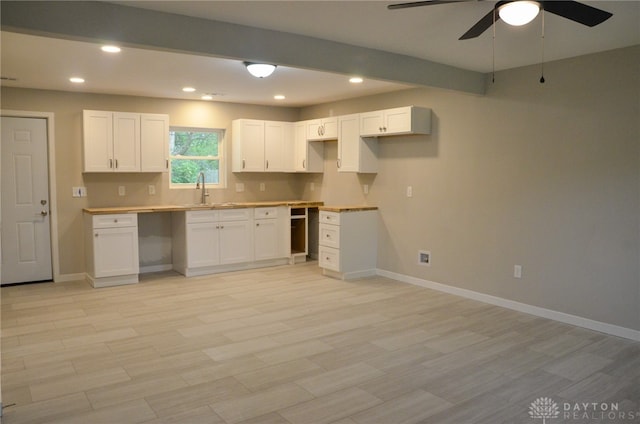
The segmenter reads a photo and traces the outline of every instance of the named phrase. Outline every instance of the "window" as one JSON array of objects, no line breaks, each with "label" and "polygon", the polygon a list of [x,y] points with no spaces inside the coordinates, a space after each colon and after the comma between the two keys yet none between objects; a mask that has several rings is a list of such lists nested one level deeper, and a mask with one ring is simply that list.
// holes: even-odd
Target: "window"
[{"label": "window", "polygon": [[170,174],[172,188],[194,188],[199,175],[203,171],[207,186],[224,188],[226,184],[224,171],[223,148],[224,131],[219,129],[187,128],[171,127],[170,132]]}]

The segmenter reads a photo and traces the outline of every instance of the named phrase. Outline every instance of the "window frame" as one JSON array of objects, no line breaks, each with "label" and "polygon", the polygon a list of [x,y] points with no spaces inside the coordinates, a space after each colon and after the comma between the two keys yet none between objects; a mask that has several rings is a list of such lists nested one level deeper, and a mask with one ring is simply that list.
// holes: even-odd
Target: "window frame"
[{"label": "window frame", "polygon": [[225,189],[227,186],[227,175],[226,171],[227,167],[226,159],[225,140],[226,131],[222,128],[196,127],[174,126],[170,126],[169,132],[195,132],[218,133],[218,156],[176,156],[171,154],[171,136],[170,134],[168,147],[169,153],[169,177],[170,189],[193,189],[196,183],[172,183],[173,165],[173,160],[218,160],[218,168],[219,178],[218,183],[206,183],[207,189]]}]

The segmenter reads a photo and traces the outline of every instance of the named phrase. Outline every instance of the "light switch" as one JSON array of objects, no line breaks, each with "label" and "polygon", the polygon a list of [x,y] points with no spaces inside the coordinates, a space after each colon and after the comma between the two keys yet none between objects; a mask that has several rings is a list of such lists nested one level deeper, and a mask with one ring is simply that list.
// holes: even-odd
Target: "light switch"
[{"label": "light switch", "polygon": [[412,186],[407,186],[406,191],[406,196],[409,198],[413,197],[412,196]]},{"label": "light switch", "polygon": [[126,192],[125,186],[119,186],[118,189],[118,195],[121,196],[125,196]]}]

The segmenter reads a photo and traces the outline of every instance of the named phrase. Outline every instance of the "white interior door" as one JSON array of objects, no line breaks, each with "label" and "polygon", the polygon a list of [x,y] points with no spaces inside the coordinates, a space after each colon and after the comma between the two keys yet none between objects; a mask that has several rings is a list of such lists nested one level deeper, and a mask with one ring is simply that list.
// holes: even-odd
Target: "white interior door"
[{"label": "white interior door", "polygon": [[0,217],[2,225],[1,244],[2,259],[1,284],[37,281],[52,280],[48,178],[47,131],[46,119],[30,118],[2,117],[1,126],[1,204]]}]

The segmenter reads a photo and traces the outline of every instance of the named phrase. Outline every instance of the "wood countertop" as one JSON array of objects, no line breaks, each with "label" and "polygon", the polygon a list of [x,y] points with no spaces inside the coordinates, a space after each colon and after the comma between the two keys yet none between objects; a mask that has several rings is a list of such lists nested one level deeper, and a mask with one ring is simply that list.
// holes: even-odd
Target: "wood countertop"
[{"label": "wood countertop", "polygon": [[371,206],[357,205],[355,206],[319,206],[318,209],[322,211],[337,212],[337,213],[344,212],[352,212],[361,211],[376,210],[379,208],[375,206]]},{"label": "wood countertop", "polygon": [[303,201],[292,200],[294,201],[279,201],[257,202],[227,202],[204,205],[195,204],[191,205],[161,205],[139,206],[110,207],[94,208],[83,208],[84,212],[92,215],[107,214],[144,213],[182,211],[205,210],[227,209],[248,208],[279,206],[304,207],[319,207],[323,205],[323,202]]}]

